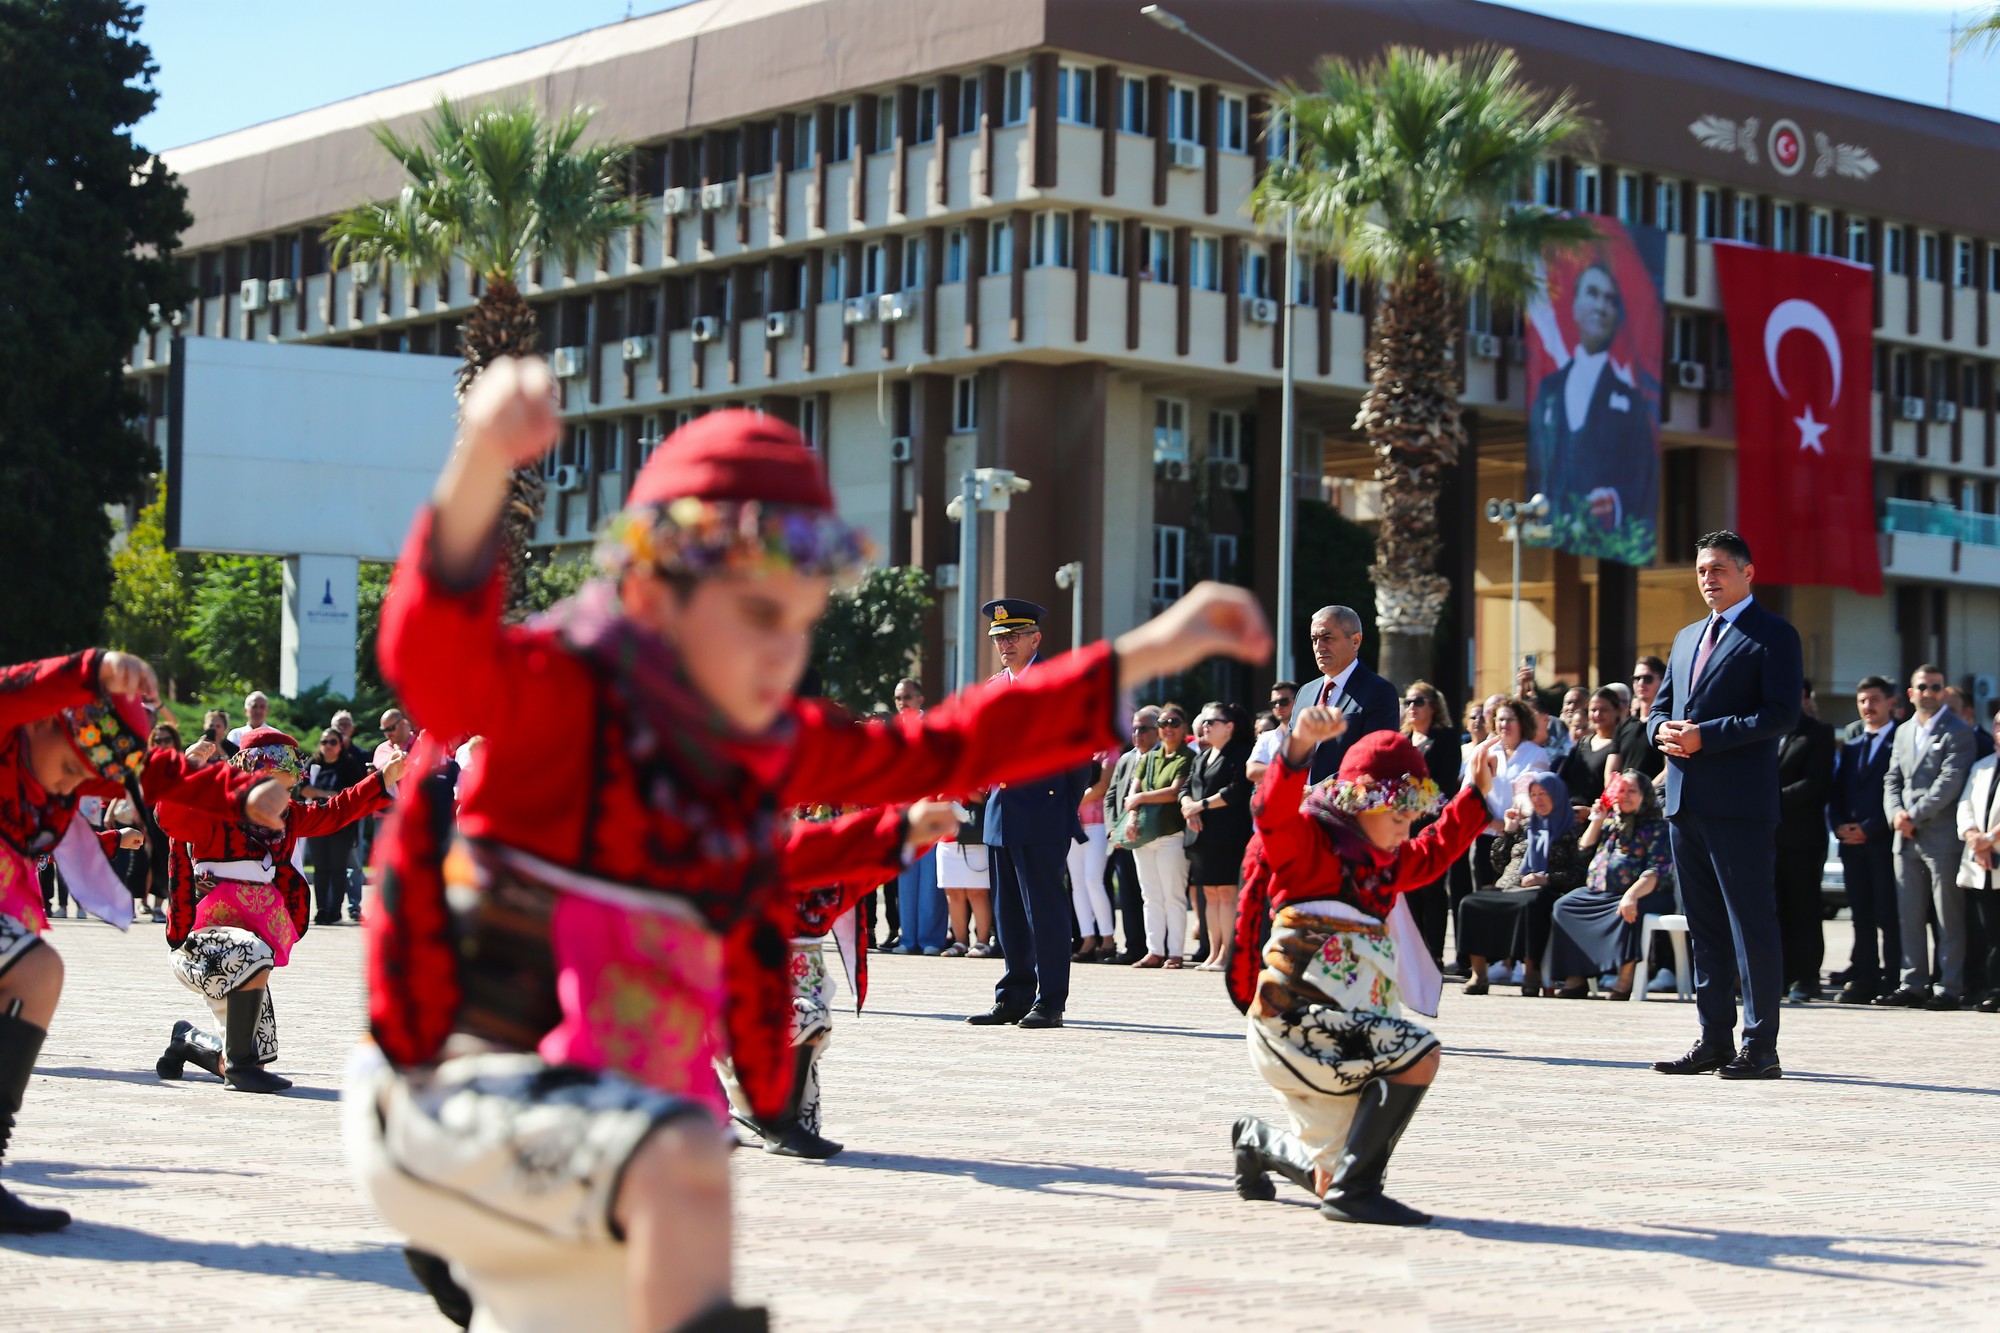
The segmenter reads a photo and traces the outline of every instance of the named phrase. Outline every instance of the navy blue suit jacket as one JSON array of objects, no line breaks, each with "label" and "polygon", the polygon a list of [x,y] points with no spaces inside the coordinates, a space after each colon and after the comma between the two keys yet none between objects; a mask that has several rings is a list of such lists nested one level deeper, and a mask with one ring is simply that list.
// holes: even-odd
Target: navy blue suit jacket
[{"label": "navy blue suit jacket", "polygon": [[[1309,760],[1309,781],[1316,783],[1336,774],[1347,750],[1362,737],[1380,731],[1398,730],[1400,705],[1398,689],[1391,683],[1357,661],[1337,702],[1348,727],[1341,736],[1319,743]],[[1316,691],[1325,685],[1323,676],[1306,687],[1315,691],[1311,703],[1317,703]],[[1302,691],[1300,707],[1310,706]]]},{"label": "navy blue suit jacket", "polygon": [[1891,831],[1885,814],[1883,788],[1892,755],[1897,724],[1892,719],[1872,761],[1868,757],[1869,738],[1863,729],[1859,735],[1845,738],[1836,753],[1833,779],[1827,806],[1827,822],[1830,831],[1846,823],[1859,824],[1870,843],[1886,839]]},{"label": "navy blue suit jacket", "polygon": [[[1050,776],[1008,784],[993,791],[986,808],[984,834],[986,845],[1002,847],[1085,841],[1078,812],[1083,795],[1092,784],[1094,766],[1086,765]],[[1027,665],[1032,668],[1039,660],[1038,655]]]},{"label": "navy blue suit jacket", "polygon": [[1752,600],[1721,638],[1691,691],[1687,684],[1708,618],[1698,621],[1678,632],[1669,656],[1667,673],[1647,720],[1647,740],[1657,745],[1659,727],[1669,719],[1698,723],[1703,747],[1689,759],[1666,757],[1664,812],[1669,816],[1686,815],[1776,822],[1780,816],[1779,746],[1800,715],[1803,689],[1802,653],[1798,634],[1789,623]]}]

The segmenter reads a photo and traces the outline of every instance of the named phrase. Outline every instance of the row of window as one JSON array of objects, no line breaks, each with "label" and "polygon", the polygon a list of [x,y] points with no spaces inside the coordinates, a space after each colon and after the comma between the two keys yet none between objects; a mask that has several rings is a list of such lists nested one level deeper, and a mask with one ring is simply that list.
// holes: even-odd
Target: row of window
[{"label": "row of window", "polygon": [[[1153,561],[1152,598],[1155,609],[1163,608],[1180,599],[1186,592],[1189,580],[1188,559],[1188,532],[1184,526],[1156,524],[1153,529]],[[1235,534],[1211,533],[1207,577],[1234,583],[1238,578],[1239,539]]]},{"label": "row of window", "polygon": [[[743,407],[762,414],[765,409],[755,402],[725,402],[681,409],[669,413],[582,421],[566,425],[560,444],[543,458],[540,468],[543,477],[553,479],[562,467],[573,467],[587,476],[623,471],[627,450],[636,450],[634,466],[643,466],[668,434],[712,410]],[[796,400],[797,428],[807,443],[817,450],[825,447],[819,399],[809,394]]]}]

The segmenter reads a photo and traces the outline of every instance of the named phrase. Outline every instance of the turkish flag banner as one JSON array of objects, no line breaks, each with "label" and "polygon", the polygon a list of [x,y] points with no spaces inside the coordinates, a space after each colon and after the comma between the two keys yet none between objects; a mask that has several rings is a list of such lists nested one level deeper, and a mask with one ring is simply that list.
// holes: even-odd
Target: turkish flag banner
[{"label": "turkish flag banner", "polygon": [[1716,242],[1713,250],[1731,350],[1736,404],[1738,529],[1752,549],[1759,584],[1840,586],[1873,596],[1883,590],[1872,467],[1872,285],[1869,267],[1836,259]]}]

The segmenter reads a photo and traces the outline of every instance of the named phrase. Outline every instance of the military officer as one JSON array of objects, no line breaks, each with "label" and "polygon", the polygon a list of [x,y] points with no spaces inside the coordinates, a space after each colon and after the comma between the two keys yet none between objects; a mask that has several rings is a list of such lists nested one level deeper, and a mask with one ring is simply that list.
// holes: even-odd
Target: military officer
[{"label": "military officer", "polygon": [[[1085,840],[1077,810],[1090,781],[1086,770],[1072,770],[1034,781],[1008,784],[994,790],[986,809],[985,839],[989,850],[997,931],[1006,967],[996,986],[994,1007],[966,1020],[975,1025],[1019,1024],[1023,1028],[1061,1028],[1069,986],[1072,917],[1063,878],[1069,844]],[[1003,667],[994,679],[1017,679],[1037,663],[1044,608],[1023,599],[1001,598],[983,604],[980,614]]]}]

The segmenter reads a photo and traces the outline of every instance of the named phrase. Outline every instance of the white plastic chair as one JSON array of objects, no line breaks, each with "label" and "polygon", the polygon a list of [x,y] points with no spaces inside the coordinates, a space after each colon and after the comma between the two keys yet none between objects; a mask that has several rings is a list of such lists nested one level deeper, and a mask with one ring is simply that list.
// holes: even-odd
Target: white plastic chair
[{"label": "white plastic chair", "polygon": [[[1675,978],[1677,997],[1684,1001],[1692,998],[1693,991],[1688,942],[1688,922],[1684,913],[1669,914],[1648,914],[1643,916],[1639,957],[1634,979],[1634,1000],[1642,1001],[1648,998],[1649,964],[1652,938],[1657,930],[1669,933],[1675,960]],[[1678,883],[1674,887],[1677,908],[1681,906]]]}]

